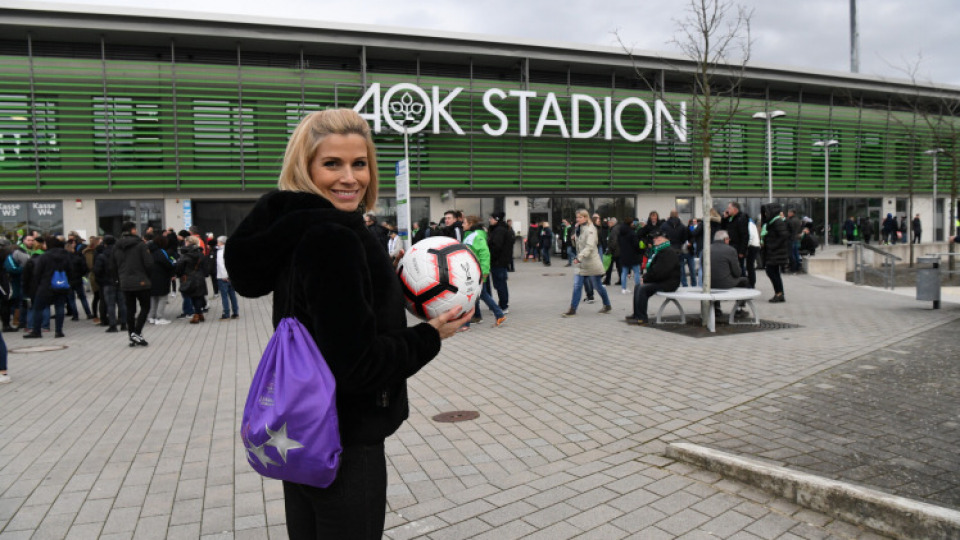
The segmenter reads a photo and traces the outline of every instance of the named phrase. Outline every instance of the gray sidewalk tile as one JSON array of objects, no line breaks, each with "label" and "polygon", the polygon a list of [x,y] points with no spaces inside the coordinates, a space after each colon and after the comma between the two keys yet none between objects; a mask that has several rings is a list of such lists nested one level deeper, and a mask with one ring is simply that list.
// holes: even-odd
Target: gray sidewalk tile
[{"label": "gray sidewalk tile", "polygon": [[[913,299],[807,277],[785,276],[788,303],[760,307],[763,318],[798,323],[800,328],[696,339],[622,323],[631,299],[613,295],[615,317],[596,315],[589,303],[573,321],[559,318],[569,300],[570,271],[520,263],[510,278],[512,312],[507,326],[495,330],[487,322],[444,342],[440,356],[409,380],[410,418],[386,444],[389,472],[387,538],[643,538],[876,538],[863,530],[663,456],[668,441],[695,442],[883,488],[920,499],[956,505],[959,433],[946,403],[955,402],[957,387],[943,384],[955,377],[960,310],[919,308]],[[130,351],[123,339],[81,321],[68,324],[67,350],[10,357],[15,382],[0,389],[0,433],[14,435],[0,439],[0,538],[286,538],[281,482],[261,479],[247,464],[236,427],[253,369],[270,335],[270,298],[242,299],[246,316],[234,325],[174,323],[145,329],[152,346]],[[435,424],[432,415],[453,410],[479,410],[478,420],[453,424]],[[775,352],[716,357],[718,347]],[[887,396],[885,404],[870,403],[870,394]],[[771,286],[761,277],[757,286],[767,295]],[[929,421],[905,418],[906,410]],[[80,368],[74,358],[92,358]],[[221,308],[214,301],[209,319]]]}]

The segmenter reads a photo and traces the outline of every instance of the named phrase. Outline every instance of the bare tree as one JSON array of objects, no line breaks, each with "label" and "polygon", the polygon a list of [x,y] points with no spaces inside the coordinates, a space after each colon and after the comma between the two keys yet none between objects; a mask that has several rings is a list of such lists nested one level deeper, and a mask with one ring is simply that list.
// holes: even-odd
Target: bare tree
[{"label": "bare tree", "polygon": [[[704,227],[703,250],[703,290],[708,293],[711,288],[710,246],[712,239],[709,217],[713,202],[711,191],[711,160],[714,135],[725,127],[739,110],[740,87],[751,51],[750,23],[752,11],[729,0],[689,0],[686,17],[676,20],[677,32],[672,42],[691,63],[692,67],[675,66],[678,71],[692,71],[693,83],[692,96],[696,143],[701,159],[702,212]],[[632,53],[620,40],[621,44],[630,56],[636,74],[655,90],[638,67]],[[701,303],[702,320],[706,324],[710,301]]]},{"label": "bare tree", "polygon": [[[907,126],[900,122],[904,126],[913,145],[914,152],[909,156],[908,186],[911,203],[914,195],[914,158],[918,156],[926,149],[937,150],[934,160],[941,156],[949,160],[949,167],[939,167],[937,173],[941,178],[946,171],[949,182],[949,195],[950,205],[948,230],[956,234],[956,205],[960,172],[960,156],[957,151],[960,140],[960,99],[955,92],[936,91],[932,82],[922,83],[919,76],[922,63],[922,54],[918,53],[915,60],[906,61],[902,67],[893,66],[911,82],[911,92],[902,96],[901,101],[912,113],[912,124]],[[934,201],[931,222],[933,226],[932,233],[935,237],[937,227],[936,216],[936,201]],[[950,270],[954,270],[956,261],[951,257],[949,261]],[[913,265],[914,256],[911,241],[910,264]],[[955,252],[955,244],[951,243],[949,247],[950,252]],[[913,216],[912,208],[908,216]],[[925,142],[928,148],[922,147]],[[911,224],[910,236],[913,233]],[[918,119],[921,125],[917,125]]]}]

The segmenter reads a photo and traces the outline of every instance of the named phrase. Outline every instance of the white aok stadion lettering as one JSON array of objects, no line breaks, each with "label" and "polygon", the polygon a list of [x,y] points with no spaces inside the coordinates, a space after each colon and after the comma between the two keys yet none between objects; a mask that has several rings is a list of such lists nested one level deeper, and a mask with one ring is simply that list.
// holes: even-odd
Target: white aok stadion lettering
[{"label": "white aok stadion lettering", "polygon": [[[615,104],[611,96],[598,99],[586,94],[570,94],[569,123],[555,93],[549,92],[545,94],[532,134],[530,110],[532,100],[542,95],[534,91],[518,90],[505,91],[490,87],[482,96],[483,107],[497,119],[493,124],[486,123],[481,126],[484,132],[493,137],[503,136],[511,128],[508,116],[497,107],[505,100],[516,100],[519,113],[518,134],[522,137],[541,137],[546,129],[550,128],[565,138],[582,139],[596,137],[602,132],[605,140],[612,140],[615,131],[619,137],[631,142],[642,142],[653,132],[655,141],[660,142],[663,138],[664,120],[680,142],[687,142],[686,102],[680,102],[679,121],[675,120],[662,100],[655,100],[653,109],[643,100],[637,97],[628,97]],[[409,113],[409,98],[403,101],[398,97],[408,93],[418,97],[423,106],[422,117],[409,119],[414,123],[407,127],[409,133],[417,133],[431,126],[432,133],[440,134],[442,120],[458,135],[465,134],[447,109],[464,88],[453,88],[442,100],[439,86],[433,86],[430,93],[413,84],[403,83],[392,86],[381,96],[381,83],[373,83],[353,108],[366,120],[373,123],[374,132],[380,133],[383,120],[395,131],[402,132],[404,128],[392,115]],[[638,133],[630,133],[624,128],[622,118],[629,106],[641,109],[644,128]],[[586,130],[581,123],[581,115],[587,106],[593,113],[593,124]],[[374,112],[368,113],[362,112],[369,102]]]}]

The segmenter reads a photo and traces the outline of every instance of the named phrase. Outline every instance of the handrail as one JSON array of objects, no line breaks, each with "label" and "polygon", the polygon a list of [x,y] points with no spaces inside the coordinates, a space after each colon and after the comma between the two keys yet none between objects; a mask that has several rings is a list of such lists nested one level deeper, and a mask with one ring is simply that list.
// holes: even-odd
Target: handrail
[{"label": "handrail", "polygon": [[[857,241],[847,243],[854,247],[854,280],[856,285],[864,285],[864,274],[868,272],[880,276],[884,278],[884,288],[888,288],[892,290],[895,288],[895,265],[896,261],[902,261],[903,259],[884,250]],[[863,250],[865,247],[874,252],[878,253],[884,257],[883,265],[888,270],[878,270],[869,265],[864,261]]]},{"label": "handrail", "polygon": [[903,259],[889,252],[883,250],[874,246],[857,241],[852,242],[848,242],[848,244],[859,245],[874,252],[879,253],[887,257],[893,258],[897,261],[902,261]]}]

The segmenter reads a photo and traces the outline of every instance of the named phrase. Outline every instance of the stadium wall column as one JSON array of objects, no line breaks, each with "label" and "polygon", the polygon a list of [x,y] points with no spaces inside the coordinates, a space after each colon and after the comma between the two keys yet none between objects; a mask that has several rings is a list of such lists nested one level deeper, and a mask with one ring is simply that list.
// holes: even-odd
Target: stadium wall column
[{"label": "stadium wall column", "polygon": [[163,201],[163,210],[164,214],[163,221],[165,227],[173,227],[178,231],[185,227],[183,212],[183,199],[178,196],[174,198],[165,197]]}]

